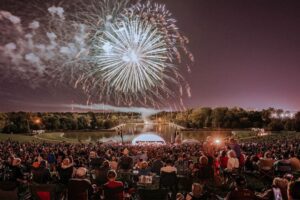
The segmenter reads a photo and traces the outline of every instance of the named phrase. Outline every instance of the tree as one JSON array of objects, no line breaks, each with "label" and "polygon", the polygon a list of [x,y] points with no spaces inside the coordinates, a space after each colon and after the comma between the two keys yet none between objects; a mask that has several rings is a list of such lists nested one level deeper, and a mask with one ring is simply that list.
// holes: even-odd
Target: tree
[{"label": "tree", "polygon": [[60,128],[60,122],[59,118],[55,115],[54,116],[52,115],[48,116],[43,116],[43,122],[45,126],[46,129],[49,130],[56,130]]},{"label": "tree", "polygon": [[91,118],[91,120],[90,125],[92,129],[96,129],[97,127],[97,119],[95,113],[91,112],[88,112],[88,114]]},{"label": "tree", "polygon": [[280,131],[284,130],[284,126],[281,120],[279,119],[273,119],[268,125],[268,129],[272,131]]},{"label": "tree", "polygon": [[0,113],[0,131],[1,133],[7,124],[8,122],[8,117],[6,113]]},{"label": "tree", "polygon": [[215,108],[212,112],[212,127],[215,128],[219,128],[223,127],[224,118],[226,114],[226,113],[228,110],[228,108],[224,107],[217,107],[219,108]]},{"label": "tree", "polygon": [[295,127],[296,131],[298,131],[299,133],[300,129],[300,112],[297,112],[295,115]]},{"label": "tree", "polygon": [[296,123],[295,125],[295,120],[293,119],[287,119],[286,121],[285,119],[284,126],[284,130],[290,131],[294,131],[295,129]]},{"label": "tree", "polygon": [[77,125],[78,129],[88,129],[89,124],[88,120],[85,116],[81,116],[79,117],[78,117],[77,121]]}]

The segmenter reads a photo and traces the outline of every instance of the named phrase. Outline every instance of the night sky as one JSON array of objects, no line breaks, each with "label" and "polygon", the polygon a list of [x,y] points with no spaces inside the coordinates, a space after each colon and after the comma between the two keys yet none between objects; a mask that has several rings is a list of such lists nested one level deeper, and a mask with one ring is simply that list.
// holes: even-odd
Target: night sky
[{"label": "night sky", "polygon": [[[287,109],[292,111],[300,110],[300,85],[299,81],[300,75],[300,1],[283,0],[181,0],[161,0],[173,14],[176,19],[181,30],[190,40],[189,48],[194,55],[195,61],[191,67],[192,73],[183,74],[190,84],[192,93],[192,98],[185,98],[184,101],[187,107],[208,106],[214,107],[219,106],[240,106],[246,108],[259,109],[271,107]],[[16,80],[8,81],[3,81],[0,74],[0,111],[16,111],[20,110],[39,111],[70,111],[60,106],[62,104],[69,104],[73,103],[84,104],[86,99],[80,92],[70,88],[53,88],[30,89],[20,81]],[[1,3],[0,10],[10,10],[13,14],[18,15],[16,7]],[[6,1],[12,3],[17,1]]]}]

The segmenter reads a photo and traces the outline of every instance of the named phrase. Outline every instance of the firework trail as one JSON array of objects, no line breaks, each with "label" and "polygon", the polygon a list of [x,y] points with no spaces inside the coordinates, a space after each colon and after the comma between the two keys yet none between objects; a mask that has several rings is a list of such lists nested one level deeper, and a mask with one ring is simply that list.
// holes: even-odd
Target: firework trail
[{"label": "firework trail", "polygon": [[[187,60],[192,63],[194,59],[192,54],[187,50],[188,39],[180,33],[175,20],[165,6],[148,1],[144,3],[131,1],[103,0],[97,1],[92,0],[88,1],[75,1],[65,9],[63,3],[49,6],[44,10],[45,14],[38,19],[34,19],[26,25],[22,24],[22,19],[6,11],[0,11],[0,22],[5,25],[1,30],[2,39],[0,41],[0,51],[1,55],[0,70],[9,77],[13,75],[29,80],[37,87],[43,82],[51,83],[60,82],[71,84],[76,88],[81,89],[88,97],[88,101],[108,102],[118,105],[141,105],[152,106],[157,108],[171,102],[175,102],[183,106],[182,97],[191,95],[190,87],[181,74],[183,62]],[[7,70],[8,62],[11,67]],[[187,64],[187,71],[191,70]]]}]

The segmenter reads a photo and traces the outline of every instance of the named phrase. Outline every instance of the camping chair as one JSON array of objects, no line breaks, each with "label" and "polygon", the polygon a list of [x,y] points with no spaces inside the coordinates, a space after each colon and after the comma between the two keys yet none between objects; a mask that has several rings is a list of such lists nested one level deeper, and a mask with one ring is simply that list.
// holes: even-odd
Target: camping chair
[{"label": "camping chair", "polygon": [[273,179],[274,175],[274,172],[273,167],[274,161],[272,160],[261,159],[259,162],[258,166],[258,170],[261,178],[264,178]]},{"label": "camping chair", "polygon": [[57,199],[56,196],[56,185],[52,184],[36,184],[32,185],[31,184],[30,189],[32,194],[32,198],[35,200],[53,200]]},{"label": "camping chair", "polygon": [[3,200],[18,200],[18,197],[17,188],[10,190],[4,190],[0,189],[0,199]]},{"label": "camping chair", "polygon": [[177,191],[177,186],[178,182],[176,173],[174,172],[169,173],[165,172],[161,172],[159,187],[161,189],[165,189],[169,192],[171,192],[172,199],[174,199],[176,195]]},{"label": "camping chair", "polygon": [[104,193],[104,200],[112,200],[112,199],[116,200],[120,200],[120,197],[124,195],[122,195],[120,194],[124,192],[124,188],[122,186],[113,188],[109,188],[104,185],[103,189]]},{"label": "camping chair", "polygon": [[140,198],[140,199],[145,200],[167,200],[168,198],[168,194],[167,190],[162,189],[154,190],[140,189],[138,190],[138,194]]}]

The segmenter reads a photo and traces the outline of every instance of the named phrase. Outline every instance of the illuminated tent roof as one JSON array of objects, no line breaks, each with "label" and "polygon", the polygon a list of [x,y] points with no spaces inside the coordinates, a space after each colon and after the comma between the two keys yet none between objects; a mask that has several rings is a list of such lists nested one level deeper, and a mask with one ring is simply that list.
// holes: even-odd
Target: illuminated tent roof
[{"label": "illuminated tent roof", "polygon": [[133,145],[145,143],[154,143],[165,144],[165,140],[161,137],[154,133],[148,132],[150,133],[144,133],[137,136],[132,140],[132,143]]}]

